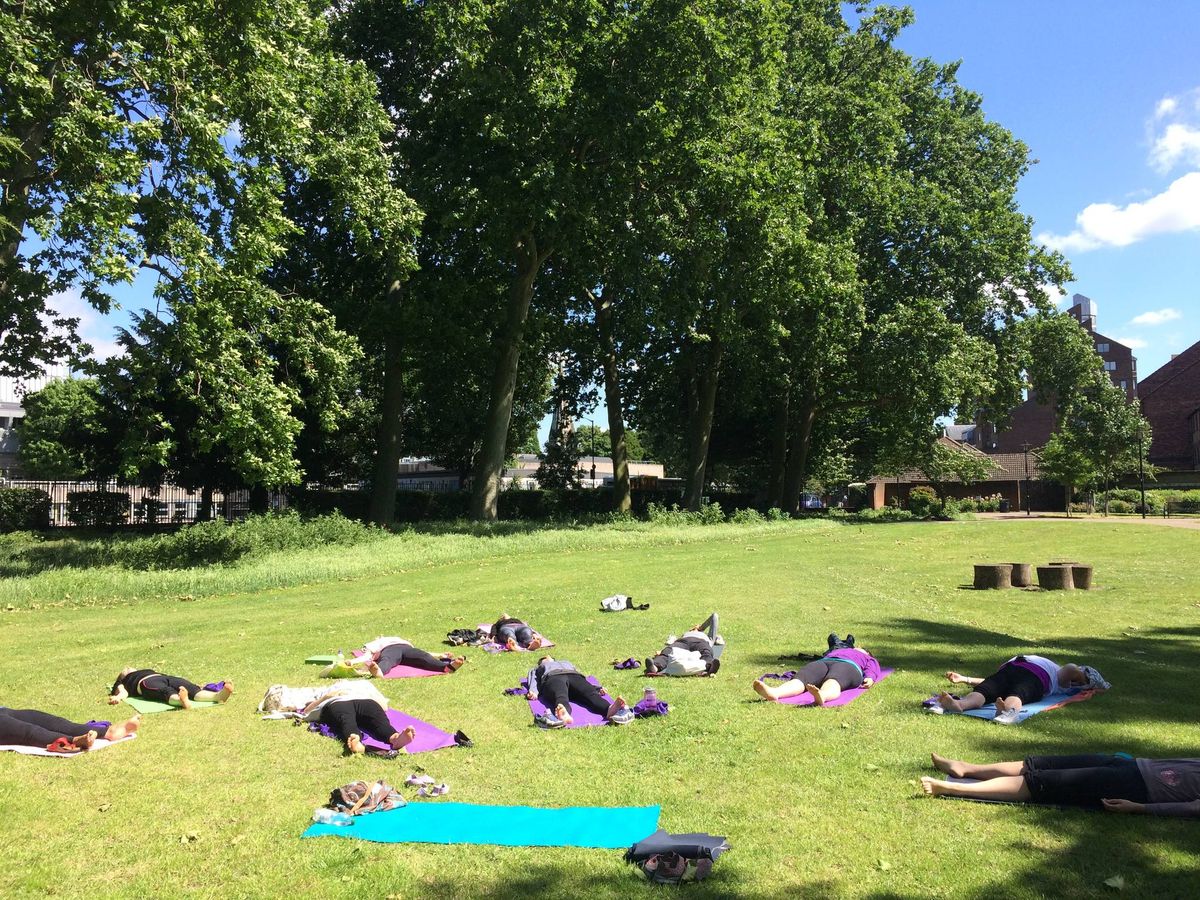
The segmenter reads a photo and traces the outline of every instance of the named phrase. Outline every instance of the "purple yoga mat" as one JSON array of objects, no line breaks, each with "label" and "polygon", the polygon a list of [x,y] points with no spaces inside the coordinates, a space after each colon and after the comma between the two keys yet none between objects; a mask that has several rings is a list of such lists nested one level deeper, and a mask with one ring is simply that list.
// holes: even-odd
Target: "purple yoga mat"
[{"label": "purple yoga mat", "polygon": [[[893,673],[895,669],[889,668],[883,668],[880,677],[870,689],[856,688],[845,691],[836,699],[824,704],[827,707],[833,707],[847,705],[869,690]],[[783,704],[803,706],[813,704],[812,697],[806,693],[775,701]]]},{"label": "purple yoga mat", "polygon": [[[457,745],[454,736],[403,712],[389,708],[386,713],[388,718],[397,733],[410,725],[416,730],[416,738],[402,749],[411,754],[436,750]],[[363,735],[363,742],[366,747],[384,750],[390,749],[388,744],[367,735]],[[320,733],[333,738],[337,737],[327,725],[320,724],[316,728]]]},{"label": "purple yoga mat", "polygon": [[[383,678],[393,679],[400,678],[423,677],[447,674],[445,671],[432,671],[421,669],[406,665],[401,664],[394,667],[382,675]],[[352,655],[356,658],[363,656],[362,650],[355,650]]]},{"label": "purple yoga mat", "polygon": [[[607,721],[603,716],[592,712],[577,704],[572,704],[571,712],[573,721],[565,727],[570,728],[576,728],[606,725]],[[528,700],[529,707],[534,716],[545,714],[550,710],[539,700]],[[594,676],[588,676],[587,681],[597,687],[602,687]],[[612,698],[606,691],[602,691],[602,695],[611,704]],[[523,679],[522,684],[526,684]]]}]

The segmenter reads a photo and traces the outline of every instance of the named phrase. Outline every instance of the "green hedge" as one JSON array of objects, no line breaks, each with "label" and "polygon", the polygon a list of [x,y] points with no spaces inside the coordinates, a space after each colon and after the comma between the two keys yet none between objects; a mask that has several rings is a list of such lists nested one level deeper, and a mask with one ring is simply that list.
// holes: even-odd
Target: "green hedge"
[{"label": "green hedge", "polygon": [[67,518],[73,525],[105,528],[111,528],[126,524],[129,517],[130,496],[125,492],[101,490],[67,492]]},{"label": "green hedge", "polygon": [[43,490],[28,488],[0,488],[0,533],[22,531],[45,530],[50,527],[50,513],[51,503],[49,495]]}]

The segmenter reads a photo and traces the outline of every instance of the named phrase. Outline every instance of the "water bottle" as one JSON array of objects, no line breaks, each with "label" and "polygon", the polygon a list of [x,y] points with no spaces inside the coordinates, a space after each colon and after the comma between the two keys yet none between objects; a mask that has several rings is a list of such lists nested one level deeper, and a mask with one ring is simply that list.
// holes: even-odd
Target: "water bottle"
[{"label": "water bottle", "polygon": [[343,812],[333,810],[326,807],[320,807],[314,811],[312,819],[314,823],[338,826],[348,826],[353,824],[353,817]]}]

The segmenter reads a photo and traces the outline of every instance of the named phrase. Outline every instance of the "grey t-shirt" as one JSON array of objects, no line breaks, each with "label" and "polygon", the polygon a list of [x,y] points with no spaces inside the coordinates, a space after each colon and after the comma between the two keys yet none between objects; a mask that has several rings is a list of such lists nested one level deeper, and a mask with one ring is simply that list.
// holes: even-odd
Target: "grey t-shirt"
[{"label": "grey t-shirt", "polygon": [[[1136,763],[1145,782],[1150,806],[1163,805],[1189,804],[1200,799],[1200,759],[1153,759],[1137,758]],[[1196,812],[1188,813],[1180,809],[1164,809],[1151,809],[1150,812],[1168,815],[1196,815]]]}]

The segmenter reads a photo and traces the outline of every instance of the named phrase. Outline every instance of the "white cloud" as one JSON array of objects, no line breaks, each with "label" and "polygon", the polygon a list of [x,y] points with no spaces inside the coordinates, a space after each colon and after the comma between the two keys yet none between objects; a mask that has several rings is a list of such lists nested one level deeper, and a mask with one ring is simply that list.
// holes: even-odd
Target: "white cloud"
[{"label": "white cloud", "polygon": [[1136,316],[1131,320],[1131,324],[1143,326],[1154,326],[1162,324],[1182,318],[1182,313],[1176,309],[1170,307],[1159,310],[1154,310],[1143,313]]},{"label": "white cloud", "polygon": [[1120,206],[1109,203],[1091,204],[1076,216],[1076,229],[1066,235],[1043,233],[1038,236],[1038,241],[1052,248],[1066,252],[1091,250],[1103,247],[1124,247],[1156,235],[1190,231],[1200,229],[1200,172],[1191,172],[1177,179],[1164,191],[1144,201]]},{"label": "white cloud", "polygon": [[75,318],[79,320],[77,330],[81,338],[93,347],[92,358],[103,361],[120,353],[121,349],[115,339],[115,328],[111,319],[100,313],[83,299],[76,288],[49,297],[47,306],[59,317]]},{"label": "white cloud", "polygon": [[1159,135],[1155,139],[1151,149],[1151,163],[1159,172],[1166,172],[1182,161],[1191,165],[1200,165],[1200,127],[1195,127],[1182,123],[1176,122],[1171,124]]},{"label": "white cloud", "polygon": [[1122,344],[1131,349],[1142,349],[1148,346],[1148,342],[1144,339],[1133,337],[1115,337],[1116,342]]},{"label": "white cloud", "polygon": [[1155,118],[1162,118],[1172,114],[1178,109],[1179,105],[1178,98],[1168,96],[1160,100],[1156,106],[1155,113]]}]

